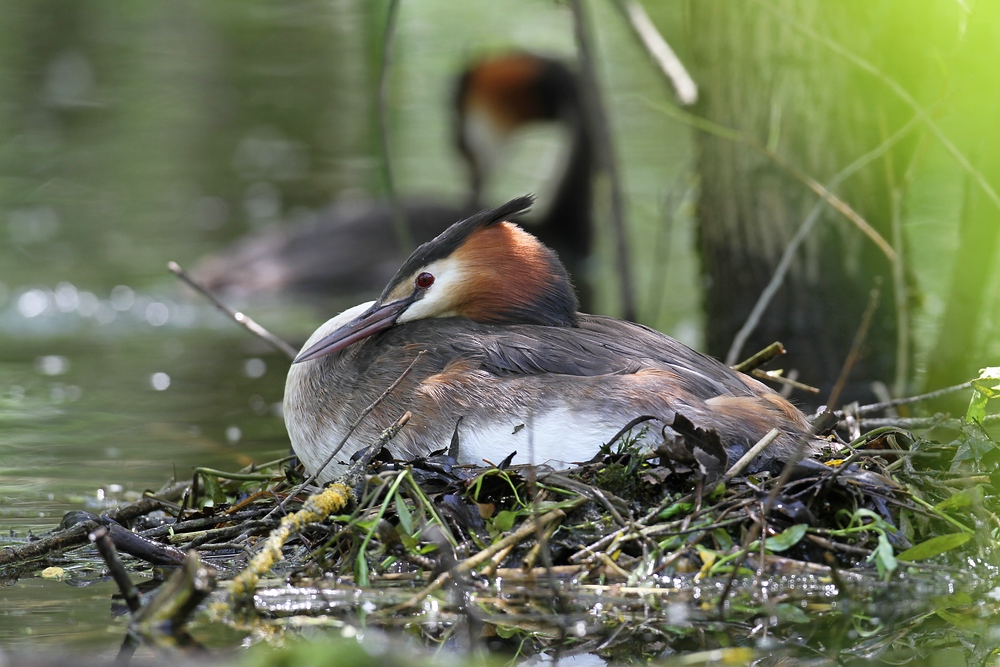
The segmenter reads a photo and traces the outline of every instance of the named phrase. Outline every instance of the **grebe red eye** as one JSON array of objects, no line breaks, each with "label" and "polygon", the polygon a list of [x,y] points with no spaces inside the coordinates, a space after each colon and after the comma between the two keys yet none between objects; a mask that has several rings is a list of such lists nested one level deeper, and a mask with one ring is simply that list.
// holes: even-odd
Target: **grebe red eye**
[{"label": "grebe red eye", "polygon": [[426,289],[433,285],[435,278],[432,274],[427,272],[423,272],[416,277],[415,282],[416,287],[420,289]]}]

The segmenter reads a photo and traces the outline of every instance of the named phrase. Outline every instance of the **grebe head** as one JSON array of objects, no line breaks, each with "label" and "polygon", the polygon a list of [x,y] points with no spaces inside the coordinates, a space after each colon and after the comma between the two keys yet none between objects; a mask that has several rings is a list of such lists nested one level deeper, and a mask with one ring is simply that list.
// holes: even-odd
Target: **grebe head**
[{"label": "grebe head", "polygon": [[468,163],[474,197],[478,197],[495,159],[513,131],[527,123],[565,120],[579,108],[578,92],[575,75],[565,64],[557,60],[531,53],[516,52],[483,59],[469,67],[458,79],[455,94],[455,106],[458,121],[454,124],[459,151]]},{"label": "grebe head", "polygon": [[525,196],[458,222],[434,239],[416,249],[385,288],[380,297],[365,311],[302,352],[294,364],[330,354],[393,326],[421,319],[449,317],[465,317],[479,322],[535,324],[553,326],[575,326],[577,303],[568,275],[553,251],[509,220],[529,209],[533,197]]}]

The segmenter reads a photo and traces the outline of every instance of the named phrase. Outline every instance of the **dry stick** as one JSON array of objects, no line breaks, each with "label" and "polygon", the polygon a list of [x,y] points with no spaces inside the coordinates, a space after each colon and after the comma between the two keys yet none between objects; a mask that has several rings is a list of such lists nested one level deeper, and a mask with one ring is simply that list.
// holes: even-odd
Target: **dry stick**
[{"label": "dry stick", "polygon": [[[535,469],[532,465],[529,474],[529,484],[532,491],[532,512],[535,525],[536,542],[535,547],[535,554],[540,557],[548,580],[550,590],[554,598],[555,608],[559,615],[558,627],[561,633],[565,633],[566,627],[564,621],[569,616],[570,610],[563,593],[559,590],[557,578],[553,570],[554,566],[548,541],[550,534],[554,532],[557,527],[551,523],[545,526],[542,525],[539,505],[539,497],[536,486]],[[524,564],[529,567],[535,563],[533,559],[529,565],[526,559]]]},{"label": "dry stick", "polygon": [[853,53],[827,36],[816,32],[807,26],[780,13],[761,0],[754,0],[757,4],[780,20],[830,49],[864,71],[878,79],[915,112],[920,121],[928,127],[938,140],[967,173],[972,177],[994,205],[1000,208],[1000,197],[981,173],[974,167],[966,156],[951,142],[940,128],[928,114],[928,110],[921,106],[900,84],[880,70],[874,65]]},{"label": "dry stick", "polygon": [[158,639],[169,635],[182,641],[188,639],[184,627],[190,617],[202,602],[216,587],[216,569],[202,563],[198,552],[189,550],[187,560],[182,568],[177,569],[149,600],[146,605],[135,617],[130,629],[147,638]]},{"label": "dry stick", "polygon": [[[746,341],[757,327],[763,314],[782,285],[797,251],[811,231],[827,203],[824,198],[816,203],[786,247],[770,281],[759,297],[746,321],[734,338],[733,342],[727,354],[727,363],[734,363]],[[920,122],[920,118],[916,116],[871,151],[863,155],[836,174],[828,183],[827,190],[832,192],[844,180],[887,152],[894,145],[912,131]],[[898,255],[887,255],[894,268],[898,262]]]},{"label": "dry stick", "polygon": [[492,558],[495,554],[511,545],[515,545],[532,535],[536,530],[546,526],[554,521],[563,519],[566,515],[562,509],[555,509],[538,518],[529,520],[516,531],[487,548],[464,560],[450,570],[443,573],[409,600],[390,609],[389,613],[396,613],[412,607],[437,590],[453,575],[463,574]]},{"label": "dry stick", "polygon": [[633,534],[647,541],[647,545],[655,549],[659,546],[641,532],[640,525],[631,516],[626,520],[599,488],[585,484],[561,475],[554,473],[546,476],[546,482],[553,482],[567,489],[575,492],[587,499],[596,502],[605,508],[622,530],[629,530]]},{"label": "dry stick", "polygon": [[623,313],[624,319],[635,321],[637,317],[632,272],[629,257],[621,181],[610,135],[609,124],[601,102],[594,51],[587,21],[580,0],[569,0],[573,18],[575,39],[579,53],[584,97],[584,121],[588,124],[595,139],[601,162],[610,183],[611,207],[611,217],[616,240],[616,259],[618,266]]},{"label": "dry stick", "polygon": [[748,374],[757,379],[769,381],[784,385],[806,392],[816,394],[821,391],[817,388],[783,376],[776,372],[772,373],[759,369],[755,369]]},{"label": "dry stick", "polygon": [[773,428],[764,436],[739,459],[725,474],[722,479],[722,483],[727,484],[737,475],[761,452],[778,438],[781,433],[778,429]]},{"label": "dry stick", "polygon": [[386,194],[389,200],[392,212],[393,232],[400,251],[405,254],[409,253],[414,247],[413,237],[400,200],[396,191],[391,159],[391,145],[387,105],[388,75],[392,59],[392,49],[399,6],[399,0],[389,0],[378,76],[376,105],[380,134],[379,148]]},{"label": "dry stick", "polygon": [[653,61],[668,80],[682,104],[689,106],[694,104],[698,98],[697,86],[683,64],[657,29],[641,4],[636,0],[618,0],[617,5],[628,21],[629,25]]},{"label": "dry stick", "polygon": [[[695,493],[690,493],[678,499],[666,499],[657,507],[652,510],[639,520],[605,535],[589,545],[583,547],[569,557],[570,562],[577,562],[590,555],[594,555],[602,550],[607,551],[609,545],[616,541],[624,542],[634,539],[645,539],[652,536],[661,534],[661,531],[668,530],[671,526],[695,519],[708,512],[712,509],[707,508],[688,515],[681,520],[647,526],[648,522],[657,517],[660,511],[670,504],[685,502],[692,502],[695,498]],[[642,526],[637,531],[636,526]]]},{"label": "dry stick", "polygon": [[[0,550],[0,567],[43,557],[51,551],[70,548],[86,543],[92,524],[83,522],[66,529],[56,530],[48,535],[20,547]],[[111,509],[102,515],[109,520],[121,523],[125,523],[163,507],[163,501],[158,498],[145,497],[139,501]],[[177,498],[191,485],[185,482],[162,489],[160,495],[169,500]]]},{"label": "dry stick", "polygon": [[558,474],[559,473],[553,473],[545,477],[546,483],[555,484],[574,492],[582,496],[603,506],[619,526],[626,527],[633,522],[625,520],[600,489]]},{"label": "dry stick", "polygon": [[[861,406],[857,410],[857,415],[865,415],[884,410],[888,408],[931,400],[952,393],[966,389],[971,388],[971,381],[959,384],[915,396],[897,399]],[[834,415],[841,415],[840,411],[836,411]]]},{"label": "dry stick", "polygon": [[426,351],[420,351],[409,365],[389,387],[369,405],[365,408],[349,428],[345,435],[318,469],[291,492],[264,517],[265,521],[284,508],[287,503],[309,485],[313,484],[323,470],[328,466],[343,447],[362,421],[393,391],[397,388],[402,381],[411,371],[419,359],[424,355]]},{"label": "dry stick", "polygon": [[747,373],[763,365],[776,357],[786,354],[786,350],[780,342],[774,342],[745,360],[732,366],[732,369],[738,372]]},{"label": "dry stick", "polygon": [[[261,548],[250,560],[246,568],[233,579],[230,586],[230,600],[234,607],[252,607],[252,596],[260,579],[283,557],[283,547],[291,537],[299,533],[308,525],[326,520],[330,515],[343,509],[353,499],[354,493],[345,481],[328,485],[321,491],[308,497],[300,510],[282,517],[279,526],[271,532]],[[405,425],[412,415],[408,411],[380,435],[374,446],[379,449],[392,439]],[[356,464],[363,471],[366,463],[360,462]]]},{"label": "dry stick", "polygon": [[[529,568],[534,565],[535,557],[540,556],[545,570],[550,589],[554,598],[555,607],[561,619],[567,617],[569,613],[569,608],[563,595],[559,590],[556,576],[553,571],[553,564],[548,543],[549,531],[541,525],[539,501],[541,496],[537,487],[537,469],[533,465],[528,468],[526,481],[528,491],[531,497],[531,508],[532,518],[536,527],[536,543],[534,549],[528,554],[534,553],[530,565],[525,558],[524,565]],[[534,460],[534,453],[533,423],[528,423],[529,433],[528,449],[531,459]],[[561,634],[565,632],[565,625],[559,621],[558,626]],[[612,515],[622,519],[611,506]],[[533,414],[528,417],[533,420]]]},{"label": "dry stick", "polygon": [[[749,554],[750,545],[762,536],[763,523],[770,513],[776,499],[789,480],[793,470],[804,455],[808,439],[803,438],[785,464],[773,487],[763,503],[761,519],[753,524],[747,534],[741,554],[736,560],[732,573],[728,579],[720,596],[719,607],[719,615],[724,615],[726,601],[734,583],[736,576]],[[879,287],[877,283],[871,290],[868,304],[863,314],[862,319],[840,374],[827,402],[827,406],[833,406],[837,402],[852,368],[857,359],[878,303]]]},{"label": "dry stick", "polygon": [[110,537],[108,529],[102,525],[89,534],[88,538],[96,547],[118,587],[131,613],[135,614],[141,607],[138,591],[136,587],[129,577]]},{"label": "dry stick", "polygon": [[205,287],[198,282],[176,262],[170,261],[167,265],[169,270],[184,282],[207,298],[215,306],[253,334],[264,340],[291,359],[295,359],[297,352],[293,347],[283,340],[271,333],[251,318],[241,312],[234,311],[223,303]]},{"label": "dry stick", "polygon": [[880,281],[877,280],[875,286],[870,290],[869,301],[863,314],[862,319],[840,373],[826,403],[831,410],[836,406],[852,369],[860,355],[862,345],[865,339],[879,301],[880,291]]},{"label": "dry stick", "polygon": [[925,429],[929,430],[938,426],[958,424],[959,420],[955,419],[950,419],[939,413],[937,416],[924,418],[903,418],[899,417],[881,418],[865,418],[858,420],[858,425],[861,431],[865,432],[882,427],[889,426],[895,427],[911,431],[921,429]]}]

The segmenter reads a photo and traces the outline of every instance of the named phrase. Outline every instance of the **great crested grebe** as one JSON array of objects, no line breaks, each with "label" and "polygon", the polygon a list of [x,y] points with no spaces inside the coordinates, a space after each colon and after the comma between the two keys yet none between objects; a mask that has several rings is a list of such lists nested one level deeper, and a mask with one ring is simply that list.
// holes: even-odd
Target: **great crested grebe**
[{"label": "great crested grebe", "polygon": [[546,463],[558,467],[589,459],[625,425],[641,415],[656,418],[647,429],[645,444],[655,447],[678,436],[671,427],[679,415],[699,429],[715,432],[731,457],[743,453],[773,427],[782,435],[750,468],[757,469],[788,456],[802,439],[815,448],[805,416],[774,391],[665,335],[638,324],[579,313],[569,277],[553,251],[508,219],[525,211],[533,200],[525,196],[457,223],[412,253],[375,301],[358,305],[329,320],[312,335],[291,367],[285,384],[284,415],[293,448],[309,472],[317,472],[356,418],[423,352],[410,374],[363,422],[319,479],[334,479],[354,451],[367,444],[407,410],[413,416],[389,447],[397,458],[408,459],[448,447],[457,434],[457,459],[464,463],[500,462],[515,450],[514,463]]},{"label": "great crested grebe", "polygon": [[[590,307],[590,291],[583,267],[592,245],[592,142],[580,112],[580,101],[576,75],[563,62],[534,54],[519,52],[484,59],[468,67],[458,79],[454,96],[456,144],[467,165],[470,178],[471,203],[460,207],[418,198],[404,202],[403,213],[413,238],[419,243],[432,239],[456,221],[479,210],[478,199],[501,147],[518,128],[537,122],[563,123],[570,130],[572,142],[553,201],[543,216],[531,225],[532,230],[561,254],[583,295],[583,303]],[[398,246],[393,230],[393,211],[387,201],[337,205],[316,221],[273,228],[245,237],[220,254],[204,259],[194,274],[211,290],[242,297],[283,292],[340,296],[373,295],[384,286],[406,255]]]}]

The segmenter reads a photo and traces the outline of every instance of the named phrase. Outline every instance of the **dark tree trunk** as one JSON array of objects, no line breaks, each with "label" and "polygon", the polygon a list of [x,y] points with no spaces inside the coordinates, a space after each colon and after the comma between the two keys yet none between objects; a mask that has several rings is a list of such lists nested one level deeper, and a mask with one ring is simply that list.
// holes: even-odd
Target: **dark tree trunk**
[{"label": "dark tree trunk", "polygon": [[[837,42],[897,76],[897,64],[924,57],[908,48],[917,38],[895,39],[890,31],[929,41],[934,35],[912,25],[928,3],[793,0],[768,2],[769,11],[756,3],[725,0],[696,0],[690,4],[692,46],[701,95],[700,114],[713,122],[734,129],[770,147],[788,163],[822,183],[878,145],[914,115],[881,83],[783,19],[797,22]],[[851,347],[873,286],[881,281],[881,298],[859,359],[840,401],[872,399],[871,382],[893,383],[896,364],[897,332],[892,267],[882,252],[847,219],[827,206],[797,253],[783,285],[739,355],[741,359],[778,339],[789,350],[781,365],[799,372],[799,380],[822,389],[818,398],[800,395],[799,402],[814,405],[825,402]],[[702,132],[698,139],[701,194],[698,205],[699,245],[703,265],[708,352],[722,359],[772,275],[786,246],[817,201],[817,196],[793,176],[759,152],[743,144]],[[892,188],[899,182],[914,142],[904,141],[846,181],[835,191],[891,243]]]}]

